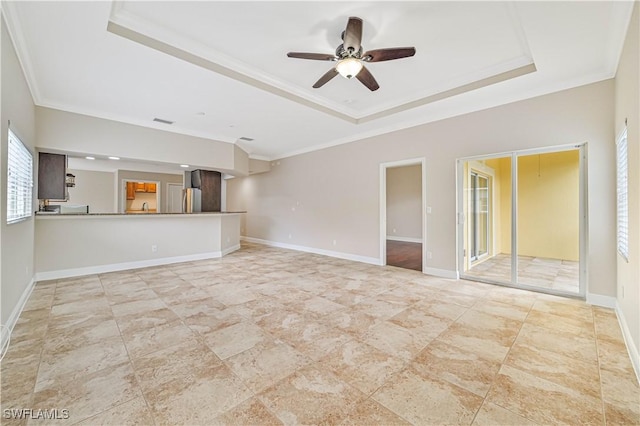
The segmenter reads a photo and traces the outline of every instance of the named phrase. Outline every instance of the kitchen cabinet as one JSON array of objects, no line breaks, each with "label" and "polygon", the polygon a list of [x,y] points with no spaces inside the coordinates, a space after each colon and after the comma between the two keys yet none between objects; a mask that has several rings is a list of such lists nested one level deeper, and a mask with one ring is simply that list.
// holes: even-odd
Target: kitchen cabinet
[{"label": "kitchen cabinet", "polygon": [[134,200],[135,198],[136,187],[136,183],[134,182],[127,182],[126,185],[126,199],[129,200]]},{"label": "kitchen cabinet", "polygon": [[156,184],[154,183],[146,183],[144,184],[145,190],[145,192],[150,193],[156,193]]},{"label": "kitchen cabinet", "polygon": [[135,183],[136,187],[135,191],[138,192],[145,192],[145,186],[144,182],[137,182]]},{"label": "kitchen cabinet", "polygon": [[45,153],[40,152],[38,166],[38,199],[45,200],[55,200],[66,201],[67,197],[66,176],[67,159],[66,155]]},{"label": "kitchen cabinet", "polygon": [[201,189],[201,212],[221,212],[221,173],[216,171],[200,170],[196,170],[191,173],[191,187]]}]

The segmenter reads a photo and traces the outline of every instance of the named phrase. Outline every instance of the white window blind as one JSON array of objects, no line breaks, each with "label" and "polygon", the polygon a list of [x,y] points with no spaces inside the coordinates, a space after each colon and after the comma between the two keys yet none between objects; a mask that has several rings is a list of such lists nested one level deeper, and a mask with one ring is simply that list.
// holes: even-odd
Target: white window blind
[{"label": "white window blind", "polygon": [[629,257],[628,226],[628,168],[627,145],[627,131],[626,128],[616,142],[617,190],[617,250],[627,261]]},{"label": "white window blind", "polygon": [[12,223],[31,216],[32,204],[33,177],[33,156],[15,134],[9,130],[8,135],[8,153],[7,157],[8,165],[7,194],[7,223]]}]

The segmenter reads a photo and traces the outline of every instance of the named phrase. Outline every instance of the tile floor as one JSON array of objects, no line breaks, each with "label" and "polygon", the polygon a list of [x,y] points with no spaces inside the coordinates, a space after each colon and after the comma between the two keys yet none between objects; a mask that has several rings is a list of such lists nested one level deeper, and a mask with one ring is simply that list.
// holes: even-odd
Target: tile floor
[{"label": "tile floor", "polygon": [[[222,424],[253,425],[300,424],[425,425],[640,424],[640,393],[614,312],[578,301],[478,283],[440,279],[393,267],[381,267],[255,245],[247,245],[225,258],[38,283],[13,333],[10,349],[1,365],[2,424],[159,425],[169,424],[210,425]],[[68,420],[7,420],[8,409],[67,410]]]},{"label": "tile floor", "polygon": [[[579,263],[574,261],[525,256],[518,256],[518,280],[520,284],[546,289],[558,290],[568,294],[579,294]],[[465,274],[469,278],[476,278],[507,283],[511,281],[511,255],[505,254],[499,254],[471,267]]]}]

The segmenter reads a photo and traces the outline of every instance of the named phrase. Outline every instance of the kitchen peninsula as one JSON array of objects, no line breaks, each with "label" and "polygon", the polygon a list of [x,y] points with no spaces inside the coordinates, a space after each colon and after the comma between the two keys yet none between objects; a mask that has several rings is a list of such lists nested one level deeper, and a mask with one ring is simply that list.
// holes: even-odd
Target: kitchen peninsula
[{"label": "kitchen peninsula", "polygon": [[143,215],[116,213],[49,215],[36,214],[35,227],[35,243],[36,275],[38,281],[137,268],[204,259],[219,258],[240,248],[240,219],[242,212],[182,213],[151,213]]}]

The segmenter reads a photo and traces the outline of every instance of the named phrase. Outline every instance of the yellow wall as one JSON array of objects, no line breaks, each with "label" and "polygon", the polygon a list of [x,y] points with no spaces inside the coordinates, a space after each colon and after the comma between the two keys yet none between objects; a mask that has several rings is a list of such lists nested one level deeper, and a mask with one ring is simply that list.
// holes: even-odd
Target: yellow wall
[{"label": "yellow wall", "polygon": [[578,261],[579,257],[579,150],[518,157],[518,251],[519,255]]},{"label": "yellow wall", "polygon": [[[518,255],[578,261],[579,257],[579,150],[518,157]],[[496,171],[496,195],[499,199],[499,219],[496,223],[496,238],[499,242],[499,249],[495,252],[510,254],[511,228],[511,162],[509,157],[487,161]]]}]

